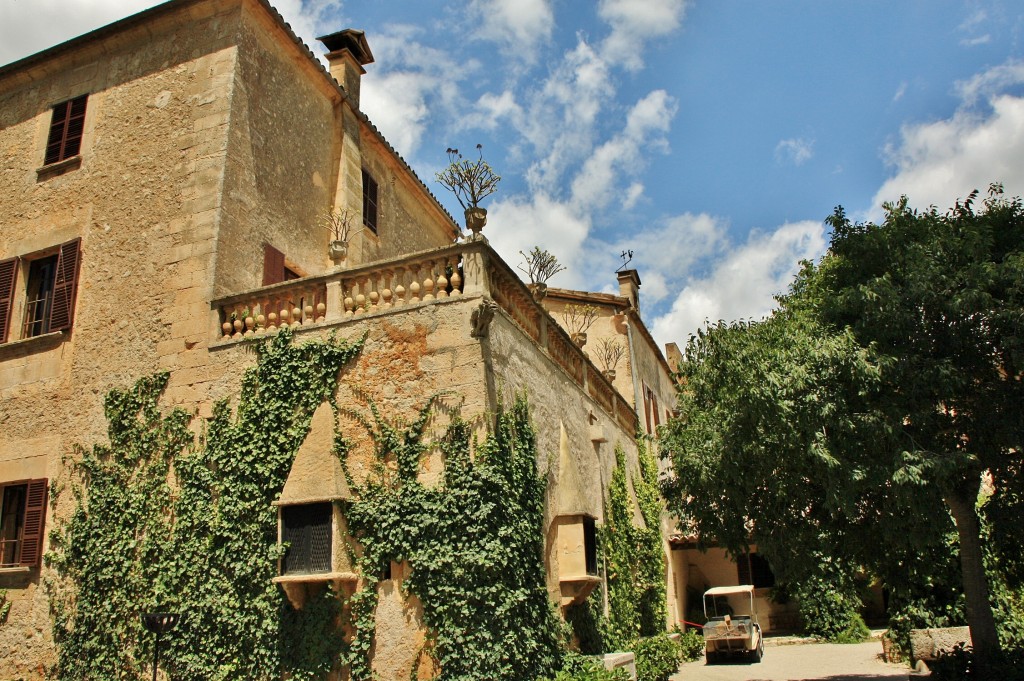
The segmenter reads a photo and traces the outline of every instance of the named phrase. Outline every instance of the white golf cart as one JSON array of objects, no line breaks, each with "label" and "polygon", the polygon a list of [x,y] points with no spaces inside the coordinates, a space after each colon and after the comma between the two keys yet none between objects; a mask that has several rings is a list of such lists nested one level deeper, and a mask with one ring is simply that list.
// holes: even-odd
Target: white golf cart
[{"label": "white golf cart", "polygon": [[706,664],[712,664],[732,655],[743,655],[757,662],[761,661],[764,651],[764,644],[761,630],[754,607],[753,598],[754,587],[749,585],[715,587],[707,590],[703,597],[706,622],[703,627],[706,652]]}]

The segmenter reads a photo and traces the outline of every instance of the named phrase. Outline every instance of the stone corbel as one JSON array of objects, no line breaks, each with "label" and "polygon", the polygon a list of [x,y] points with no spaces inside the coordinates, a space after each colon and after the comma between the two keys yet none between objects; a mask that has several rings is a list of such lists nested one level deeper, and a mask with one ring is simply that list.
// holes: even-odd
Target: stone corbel
[{"label": "stone corbel", "polygon": [[472,330],[471,331],[471,337],[476,338],[483,338],[487,337],[490,324],[498,307],[496,303],[490,298],[484,298],[478,306],[473,311],[471,317]]}]

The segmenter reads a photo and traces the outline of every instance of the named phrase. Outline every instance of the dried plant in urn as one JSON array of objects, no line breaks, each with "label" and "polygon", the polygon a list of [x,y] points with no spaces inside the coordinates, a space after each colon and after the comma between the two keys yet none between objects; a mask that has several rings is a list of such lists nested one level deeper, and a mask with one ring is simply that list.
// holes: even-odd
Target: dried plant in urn
[{"label": "dried plant in urn", "polygon": [[597,341],[596,358],[599,364],[602,368],[602,372],[609,381],[614,381],[616,374],[617,365],[625,353],[625,347],[618,339],[603,338]]},{"label": "dried plant in urn", "polygon": [[475,235],[479,234],[486,222],[486,209],[479,207],[479,202],[496,191],[497,186],[501,178],[482,157],[482,144],[477,144],[478,159],[474,161],[463,157],[458,149],[450,148],[446,150],[449,160],[449,165],[435,175],[438,182],[454,194],[465,212],[467,228]]},{"label": "dried plant in urn", "polygon": [[565,327],[569,332],[572,340],[580,349],[587,343],[587,331],[596,320],[598,309],[592,305],[583,305],[569,304],[563,309],[562,316]]},{"label": "dried plant in urn", "polygon": [[540,301],[546,296],[547,281],[555,274],[566,269],[559,262],[555,256],[547,251],[536,246],[528,253],[520,252],[526,262],[516,267],[528,275],[530,281],[529,286],[536,300]]}]

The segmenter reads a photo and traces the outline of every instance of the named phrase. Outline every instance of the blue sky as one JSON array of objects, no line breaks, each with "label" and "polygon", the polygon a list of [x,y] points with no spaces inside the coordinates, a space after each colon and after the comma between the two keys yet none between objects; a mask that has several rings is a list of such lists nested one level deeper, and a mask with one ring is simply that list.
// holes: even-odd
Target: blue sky
[{"label": "blue sky", "polygon": [[[773,295],[785,289],[801,258],[817,258],[828,244],[823,219],[840,203],[856,218],[880,219],[882,203],[907,194],[914,206],[946,208],[973,189],[1001,180],[1010,195],[1024,194],[1024,4],[1016,0],[590,0],[380,0],[376,2],[279,0],[275,5],[318,55],[315,36],[348,27],[363,29],[376,58],[363,81],[362,108],[456,216],[459,208],[432,179],[450,145],[468,151],[481,142],[486,157],[504,177],[498,193],[484,204],[491,210],[485,234],[512,265],[534,244],[550,250],[569,268],[550,281],[554,286],[613,291],[620,251],[630,249],[643,282],[641,300],[645,319],[660,342],[683,342],[706,320],[760,317],[771,309]],[[146,0],[0,0],[0,62],[6,63],[154,4]]]}]

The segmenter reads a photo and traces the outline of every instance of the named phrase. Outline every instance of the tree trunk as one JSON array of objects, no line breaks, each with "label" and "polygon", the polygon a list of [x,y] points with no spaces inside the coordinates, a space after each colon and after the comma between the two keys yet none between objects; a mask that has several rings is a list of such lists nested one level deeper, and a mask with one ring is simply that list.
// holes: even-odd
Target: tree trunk
[{"label": "tree trunk", "polygon": [[977,490],[968,485],[965,489],[950,490],[943,498],[954,518],[958,534],[963,586],[966,602],[967,617],[976,661],[980,668],[988,667],[1001,653],[995,621],[990,602],[987,576],[984,569],[979,522],[975,506]]}]

